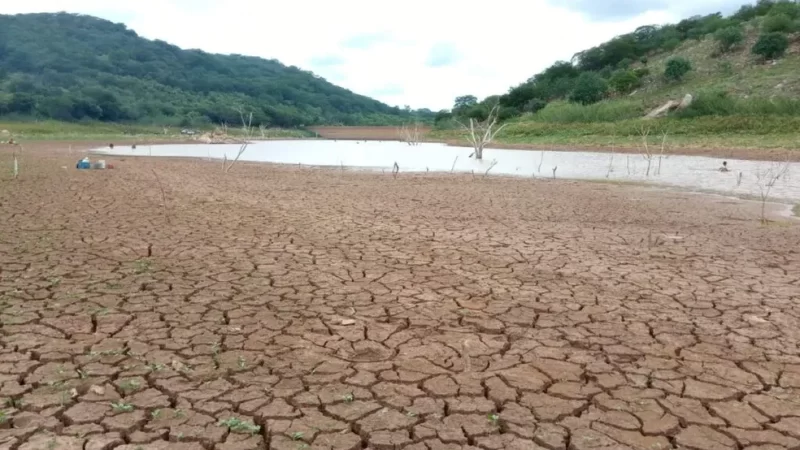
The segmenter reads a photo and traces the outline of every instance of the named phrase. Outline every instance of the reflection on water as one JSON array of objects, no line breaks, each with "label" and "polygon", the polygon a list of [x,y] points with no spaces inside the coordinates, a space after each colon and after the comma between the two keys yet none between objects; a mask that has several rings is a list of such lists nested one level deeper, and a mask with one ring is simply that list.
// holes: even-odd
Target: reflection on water
[{"label": "reflection on water", "polygon": [[[648,160],[641,154],[614,154],[594,152],[533,151],[485,149],[483,162],[468,158],[472,152],[470,148],[428,143],[413,147],[401,142],[302,140],[256,142],[250,145],[239,160],[317,166],[331,166],[390,172],[396,162],[402,172],[473,172],[483,174],[491,167],[489,174],[552,178],[554,173],[559,178],[641,181],[692,189],[738,195],[759,195],[757,172],[766,170],[774,163],[727,159],[729,172],[719,172],[724,159],[693,156],[667,155],[660,159],[657,154],[652,157],[648,174]],[[230,159],[238,153],[239,145],[159,145],[150,147],[99,149],[96,153],[119,155],[221,158],[225,155]],[[796,202],[800,197],[800,164],[792,163],[786,176],[776,182],[770,194],[773,199]]]}]

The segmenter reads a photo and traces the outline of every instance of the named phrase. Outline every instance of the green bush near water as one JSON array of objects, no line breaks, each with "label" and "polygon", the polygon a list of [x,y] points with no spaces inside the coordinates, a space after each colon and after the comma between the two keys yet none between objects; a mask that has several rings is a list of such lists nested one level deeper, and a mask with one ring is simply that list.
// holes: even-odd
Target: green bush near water
[{"label": "green bush near water", "polygon": [[639,101],[607,100],[589,105],[584,105],[563,101],[552,102],[535,114],[527,116],[524,118],[535,122],[568,123],[610,122],[640,117],[644,114],[644,105]]},{"label": "green bush near water", "polygon": [[526,137],[552,137],[556,136],[567,139],[581,137],[603,137],[616,138],[638,136],[643,123],[651,128],[651,136],[665,132],[672,136],[688,136],[692,137],[736,135],[747,136],[794,135],[800,127],[800,117],[778,116],[731,116],[705,116],[690,118],[672,118],[644,121],[640,118],[609,122],[558,123],[554,122],[540,122],[529,120],[522,120],[510,124],[502,131],[502,139],[510,141],[524,141]]},{"label": "green bush near water", "polygon": [[733,97],[722,91],[708,91],[699,93],[688,108],[678,113],[678,117],[689,118],[707,116],[751,116],[755,117],[778,116],[800,116],[800,99],[777,97],[771,99],[757,98],[747,98]]}]

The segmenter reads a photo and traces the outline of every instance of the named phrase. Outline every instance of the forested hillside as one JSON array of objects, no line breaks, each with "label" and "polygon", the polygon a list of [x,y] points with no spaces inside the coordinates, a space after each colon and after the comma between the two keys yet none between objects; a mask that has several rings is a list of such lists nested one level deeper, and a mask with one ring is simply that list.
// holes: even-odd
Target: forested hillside
[{"label": "forested hillside", "polygon": [[800,37],[800,3],[793,0],[760,0],[754,4],[745,5],[728,17],[718,13],[688,18],[675,24],[644,26],[575,55],[568,61],[559,61],[504,93],[481,100],[469,95],[458,97],[452,110],[438,113],[437,123],[445,124],[451,116],[484,119],[493,105],[499,103],[501,120],[524,115],[523,120],[538,122],[614,122],[639,117],[668,100],[681,99],[686,92],[695,96],[692,106],[680,112],[679,117],[722,116],[800,116],[800,59],[797,54]]},{"label": "forested hillside", "polygon": [[183,50],[166,42],[143,39],[123,25],[88,16],[59,13],[0,16],[0,116],[46,118],[66,121],[95,120],[110,122],[132,122],[195,126],[210,123],[240,123],[239,108],[253,112],[253,124],[278,127],[293,127],[316,124],[376,125],[407,122],[412,113],[354,93],[298,68],[286,66],[277,61],[237,55],[218,55],[196,50]]}]

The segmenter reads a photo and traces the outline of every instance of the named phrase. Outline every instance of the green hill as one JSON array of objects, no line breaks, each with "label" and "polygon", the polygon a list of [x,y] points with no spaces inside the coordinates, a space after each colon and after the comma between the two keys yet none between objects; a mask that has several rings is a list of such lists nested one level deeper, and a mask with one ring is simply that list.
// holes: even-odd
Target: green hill
[{"label": "green hill", "polygon": [[[638,145],[642,126],[650,128],[653,135],[667,133],[673,145],[683,147],[797,148],[800,126],[800,4],[789,0],[760,0],[757,4],[744,6],[728,18],[718,14],[688,18],[676,24],[643,27],[576,55],[568,62],[562,60],[501,95],[465,104],[462,97],[452,112],[438,114],[439,137],[448,138],[457,135],[448,119],[485,118],[493,105],[499,103],[501,118],[510,122],[499,137],[499,142],[537,145],[583,145],[596,147]],[[667,117],[645,122],[640,118],[670,100],[680,101],[688,93],[694,97],[688,108],[670,113]],[[753,51],[764,35],[787,41],[785,50],[767,58]],[[685,74],[667,71],[668,64],[690,68]]]},{"label": "green hill", "polygon": [[123,25],[88,16],[60,13],[48,14],[0,15],[0,118],[31,118],[76,121],[128,122],[188,126],[223,123],[240,124],[239,108],[254,112],[253,125],[289,127],[317,124],[373,125],[401,123],[408,120],[412,113],[351,92],[299,68],[286,66],[277,61],[245,56],[209,54],[198,50],[183,50],[166,42],[143,39]]}]

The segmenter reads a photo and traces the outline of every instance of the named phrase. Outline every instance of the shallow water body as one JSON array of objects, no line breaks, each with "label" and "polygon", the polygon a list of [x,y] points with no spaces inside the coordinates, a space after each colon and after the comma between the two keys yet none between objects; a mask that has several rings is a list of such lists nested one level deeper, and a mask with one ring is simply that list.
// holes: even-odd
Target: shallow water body
[{"label": "shallow water body", "polygon": [[[719,172],[723,159],[697,156],[666,155],[659,160],[659,155],[652,156],[648,175],[648,159],[639,154],[614,154],[598,152],[548,151],[534,151],[499,149],[485,149],[483,162],[468,157],[472,152],[471,148],[432,143],[410,146],[403,142],[381,141],[275,140],[250,143],[239,161],[265,162],[311,166],[327,166],[390,172],[396,162],[401,172],[452,172],[483,174],[491,167],[488,174],[540,178],[553,178],[554,170],[557,178],[580,179],[606,179],[616,181],[639,182],[738,196],[760,196],[760,191],[757,173],[763,173],[778,162],[726,159],[730,172]],[[149,146],[104,148],[92,151],[98,155],[221,158],[235,159],[240,146],[236,144],[181,144]],[[800,202],[800,163],[789,163],[788,172],[776,181],[770,192],[770,199],[786,202]]]}]

